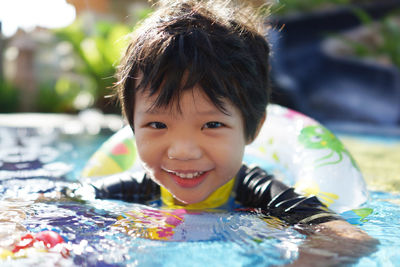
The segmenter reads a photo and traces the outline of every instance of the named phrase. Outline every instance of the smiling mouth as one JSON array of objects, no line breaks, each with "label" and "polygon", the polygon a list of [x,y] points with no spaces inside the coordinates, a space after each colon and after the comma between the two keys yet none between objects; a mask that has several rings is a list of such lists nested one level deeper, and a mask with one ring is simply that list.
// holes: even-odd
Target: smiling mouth
[{"label": "smiling mouth", "polygon": [[175,182],[177,184],[181,187],[186,188],[192,188],[196,187],[202,183],[206,178],[208,175],[209,171],[205,171],[187,172],[177,172],[171,171],[173,172],[168,172],[170,176]]},{"label": "smiling mouth", "polygon": [[205,172],[200,172],[184,173],[177,172],[173,172],[171,173],[183,179],[191,179],[196,178],[202,175]]}]

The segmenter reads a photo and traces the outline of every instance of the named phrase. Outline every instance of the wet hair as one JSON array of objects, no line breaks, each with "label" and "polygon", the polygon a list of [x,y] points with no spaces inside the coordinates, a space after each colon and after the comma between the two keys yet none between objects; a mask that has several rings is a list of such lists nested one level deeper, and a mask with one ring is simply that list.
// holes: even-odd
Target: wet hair
[{"label": "wet hair", "polygon": [[117,76],[118,82],[116,86],[123,113],[133,129],[133,117],[135,93],[145,91],[150,96],[159,93],[153,107],[167,107],[174,103],[179,105],[179,98],[185,90],[191,90],[195,85],[199,85],[207,96],[218,109],[226,114],[224,104],[228,100],[240,110],[244,122],[245,136],[250,140],[255,136],[259,123],[264,115],[269,99],[269,46],[264,34],[258,28],[266,30],[266,26],[261,23],[261,27],[255,22],[262,22],[251,9],[233,5],[228,1],[221,2],[217,1],[185,0],[166,1],[160,0],[158,9],[133,32],[132,39],[118,69]]}]

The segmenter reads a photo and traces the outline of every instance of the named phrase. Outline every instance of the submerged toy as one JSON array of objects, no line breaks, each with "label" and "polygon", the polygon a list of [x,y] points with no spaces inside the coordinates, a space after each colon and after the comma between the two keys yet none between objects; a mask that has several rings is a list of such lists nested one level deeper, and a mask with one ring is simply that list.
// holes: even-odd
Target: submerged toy
[{"label": "submerged toy", "polygon": [[[339,213],[357,208],[368,200],[368,192],[361,173],[350,153],[345,148],[337,137],[327,129],[313,119],[295,111],[276,105],[272,104],[267,107],[267,119],[259,135],[252,144],[246,147],[244,161],[247,165],[256,164],[273,174],[279,179],[295,187],[297,192],[307,195],[315,195],[326,205],[335,212]],[[136,148],[133,133],[128,125],[115,134],[101,146],[99,150],[92,156],[83,172],[83,177],[91,179],[125,171],[138,171],[143,169],[136,154]]]}]

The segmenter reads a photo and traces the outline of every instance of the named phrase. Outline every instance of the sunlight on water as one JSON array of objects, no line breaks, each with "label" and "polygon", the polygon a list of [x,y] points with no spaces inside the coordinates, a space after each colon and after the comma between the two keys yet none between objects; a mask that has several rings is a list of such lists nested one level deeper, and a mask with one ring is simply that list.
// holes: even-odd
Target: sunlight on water
[{"label": "sunlight on water", "polygon": [[362,228],[380,241],[379,250],[370,257],[362,259],[359,264],[361,266],[397,266],[400,262],[400,255],[398,249],[400,246],[400,206],[399,208],[400,200],[400,196],[382,192],[376,192],[372,194],[372,200],[369,204],[370,207],[374,209],[374,215],[369,217],[369,222],[363,225]]},{"label": "sunlight on water", "polygon": [[25,233],[26,229],[23,224],[23,223],[27,216],[27,208],[32,202],[28,201],[16,200],[11,200],[9,201],[0,201],[0,247],[6,247],[12,245],[15,239],[17,239],[21,233]]},{"label": "sunlight on water", "polygon": [[[174,210],[166,210],[154,207],[109,200],[91,200],[84,202],[77,199],[66,198],[61,192],[66,187],[74,187],[85,162],[108,135],[93,136],[89,135],[73,136],[60,134],[55,131],[41,132],[37,130],[7,130],[0,128],[0,235],[0,266],[7,266],[143,266],[177,266],[183,263],[192,266],[260,266],[281,265],[292,262],[297,258],[299,245],[305,240],[305,236],[297,232],[294,228],[285,226],[278,220],[255,213],[231,212],[218,210],[205,212],[198,211]],[[394,266],[400,261],[400,257],[395,248],[400,247],[400,215],[399,211],[400,197],[389,193],[371,192],[372,199],[366,206],[373,209],[373,213],[363,222],[359,222],[361,228],[381,242],[377,252],[360,260],[357,266]],[[1,256],[10,254],[13,244],[28,232],[37,233],[44,230],[51,230],[60,234],[64,239],[70,254],[64,257],[57,251],[44,252],[38,249],[31,249],[23,256]]]},{"label": "sunlight on water", "polygon": [[[271,227],[254,215],[246,215],[238,213],[206,212],[189,212],[181,210],[161,210],[143,206],[118,203],[120,207],[118,214],[125,214],[115,223],[110,225],[108,229],[100,235],[104,237],[96,246],[96,252],[102,252],[103,258],[109,262],[122,262],[136,264],[143,266],[175,266],[180,263],[190,262],[190,266],[203,266],[207,264],[214,265],[224,263],[230,266],[242,266],[248,264],[263,264],[267,263],[281,264],[295,258],[297,254],[297,245],[303,238],[293,230],[284,231]],[[125,206],[126,212],[121,210],[121,205]],[[110,253],[109,248],[113,248]]]},{"label": "sunlight on water", "polygon": [[[185,220],[162,237],[170,237],[166,243],[159,235],[149,236],[147,230],[155,229],[162,231],[172,224],[171,220],[168,216],[176,211],[161,210],[144,206],[119,202],[99,201],[90,205],[86,205],[73,202],[37,202],[18,203],[14,205],[25,208],[18,213],[24,218],[21,233],[25,230],[36,232],[46,229],[54,230],[60,233],[65,239],[69,240],[70,250],[74,264],[79,265],[86,264],[95,266],[100,263],[117,264],[140,264],[140,266],[173,266],[182,262],[193,262],[192,266],[198,266],[206,264],[226,263],[230,266],[242,266],[248,264],[254,265],[267,263],[280,264],[294,259],[297,254],[297,245],[302,241],[302,236],[292,229],[282,231],[280,225],[275,222],[275,227],[269,227],[265,221],[258,219],[256,215],[248,215],[237,213],[209,213],[204,212],[188,213],[184,212]],[[121,223],[114,215],[123,214],[130,217],[129,222]],[[41,255],[34,254],[32,264],[37,264],[37,257]],[[146,223],[145,219],[151,214],[153,222]],[[25,260],[24,264],[30,265],[30,261]],[[103,206],[101,210],[93,206]],[[134,220],[132,214],[137,215]]]}]

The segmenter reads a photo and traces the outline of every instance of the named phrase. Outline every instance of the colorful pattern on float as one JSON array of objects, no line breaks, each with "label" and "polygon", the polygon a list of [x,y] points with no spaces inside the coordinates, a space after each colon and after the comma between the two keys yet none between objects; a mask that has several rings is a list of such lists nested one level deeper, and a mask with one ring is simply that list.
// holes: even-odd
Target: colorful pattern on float
[{"label": "colorful pattern on float", "polygon": [[[343,159],[343,154],[345,154],[350,158],[352,163],[354,167],[358,169],[358,168],[355,162],[348,151],[344,147],[343,145],[336,136],[324,127],[320,125],[311,125],[313,126],[308,126],[302,129],[299,138],[299,142],[303,144],[307,149],[329,149],[330,153],[327,155],[320,158],[315,161],[317,163],[317,167],[319,167],[330,164],[339,164]],[[332,161],[328,161],[333,158],[334,158],[335,152],[339,158]]]},{"label": "colorful pattern on float", "polygon": [[82,174],[83,177],[96,177],[109,175],[125,171],[131,169],[135,162],[136,156],[136,149],[134,141],[132,137],[131,129],[128,127],[126,127],[114,135],[96,151],[90,159],[83,171]]},{"label": "colorful pattern on float", "polygon": [[[244,161],[247,165],[256,164],[273,174],[279,179],[295,187],[298,192],[307,195],[315,195],[330,208],[338,213],[358,208],[368,200],[368,192],[361,173],[350,153],[345,148],[337,137],[315,120],[300,113],[280,106],[271,104],[267,110],[267,119],[258,136],[253,143],[246,147]],[[92,157],[83,172],[83,176],[88,178],[108,175],[124,171],[137,171],[142,169],[141,165],[136,156],[136,152],[132,130],[127,126],[110,138]]]}]

